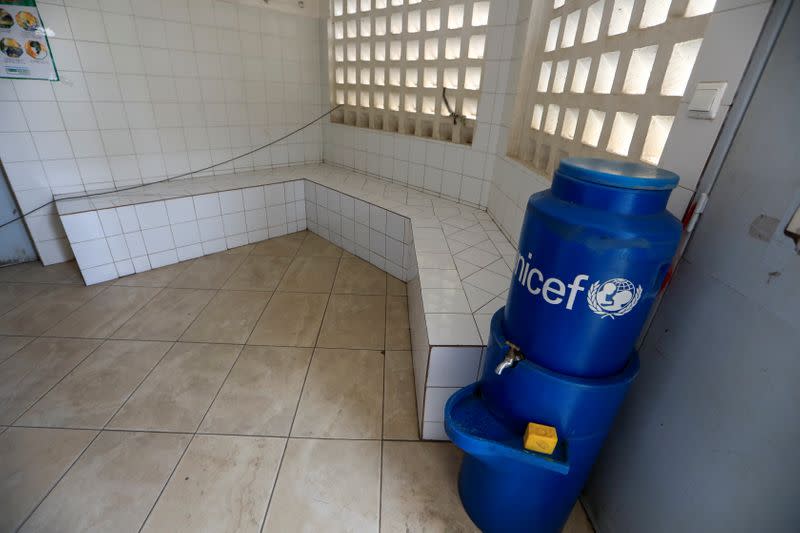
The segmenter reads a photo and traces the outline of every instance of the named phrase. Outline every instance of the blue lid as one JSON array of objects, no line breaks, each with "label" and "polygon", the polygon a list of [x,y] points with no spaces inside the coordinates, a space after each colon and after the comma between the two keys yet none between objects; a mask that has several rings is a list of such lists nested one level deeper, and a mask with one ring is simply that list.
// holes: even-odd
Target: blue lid
[{"label": "blue lid", "polygon": [[676,187],[679,181],[679,176],[672,172],[656,167],[640,163],[594,158],[566,158],[561,160],[556,172],[575,179],[615,187],[633,189],[660,190],[670,190]]}]

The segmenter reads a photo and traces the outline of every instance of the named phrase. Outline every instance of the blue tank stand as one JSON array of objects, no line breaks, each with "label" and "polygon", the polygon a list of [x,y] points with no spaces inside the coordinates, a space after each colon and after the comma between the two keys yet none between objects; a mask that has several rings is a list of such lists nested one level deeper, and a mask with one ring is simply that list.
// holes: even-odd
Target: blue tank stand
[{"label": "blue tank stand", "polygon": [[[605,378],[578,378],[551,371],[529,360],[522,360],[499,376],[494,373],[494,366],[502,360],[508,349],[503,328],[504,312],[501,308],[493,316],[484,372],[481,381],[460,390],[451,397],[445,406],[445,427],[449,437],[465,454],[459,475],[459,492],[465,509],[474,522],[486,533],[547,533],[560,531],[576,501],[611,425],[616,412],[639,369],[638,356],[633,352],[621,373]],[[524,450],[522,443],[525,427],[531,420],[556,427],[560,441],[552,456]]]}]

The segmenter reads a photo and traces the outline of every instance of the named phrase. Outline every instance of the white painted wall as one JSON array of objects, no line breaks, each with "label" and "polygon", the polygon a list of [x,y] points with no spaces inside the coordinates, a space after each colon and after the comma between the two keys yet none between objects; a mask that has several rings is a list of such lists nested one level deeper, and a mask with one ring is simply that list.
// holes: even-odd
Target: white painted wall
[{"label": "white painted wall", "polygon": [[[288,11],[302,11],[279,2],[278,9],[213,0],[45,0],[38,2],[45,25],[53,32],[50,41],[61,78],[60,82],[0,79],[0,155],[17,199],[25,212],[45,203],[55,194],[82,192],[154,181],[223,161],[283,135],[325,111],[320,95],[327,91],[320,79],[319,19]],[[270,149],[216,169],[217,174],[322,159],[322,128],[318,125]],[[63,261],[72,256],[52,206],[26,218],[40,256],[45,264]],[[311,14],[319,13],[316,2],[309,2]]]},{"label": "white painted wall", "polygon": [[[796,88],[800,80],[800,4],[795,2],[754,96],[686,254],[658,312],[641,352],[642,368],[587,488],[585,501],[600,532],[796,532],[800,518],[796,487],[800,464],[797,446],[800,436],[800,389],[797,384],[800,375],[800,256],[782,230],[800,203],[800,154],[796,148],[800,132],[800,109]],[[763,240],[750,235],[750,225],[760,214],[779,219],[775,233]]]}]

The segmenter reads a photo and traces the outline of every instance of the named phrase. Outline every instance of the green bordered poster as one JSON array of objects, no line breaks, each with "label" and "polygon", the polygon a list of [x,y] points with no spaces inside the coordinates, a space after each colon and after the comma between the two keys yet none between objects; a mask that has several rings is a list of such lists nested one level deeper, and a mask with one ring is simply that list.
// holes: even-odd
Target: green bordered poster
[{"label": "green bordered poster", "polygon": [[38,9],[34,0],[0,0],[0,77],[20,79],[36,79],[58,81],[58,75],[50,48],[45,28]]}]

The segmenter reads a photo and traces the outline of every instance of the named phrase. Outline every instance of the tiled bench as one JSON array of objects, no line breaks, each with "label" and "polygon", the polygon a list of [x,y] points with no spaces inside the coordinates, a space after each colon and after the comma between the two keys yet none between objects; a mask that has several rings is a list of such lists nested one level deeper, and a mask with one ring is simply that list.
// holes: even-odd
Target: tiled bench
[{"label": "tiled bench", "polygon": [[443,427],[443,403],[455,390],[477,379],[492,313],[503,305],[517,252],[484,211],[388,182],[324,164],[298,166],[253,173],[199,178],[147,186],[140,189],[82,199],[59,199],[56,206],[87,285],[286,234],[306,228],[408,283],[408,298],[416,392],[421,432],[424,439],[446,439]]}]

